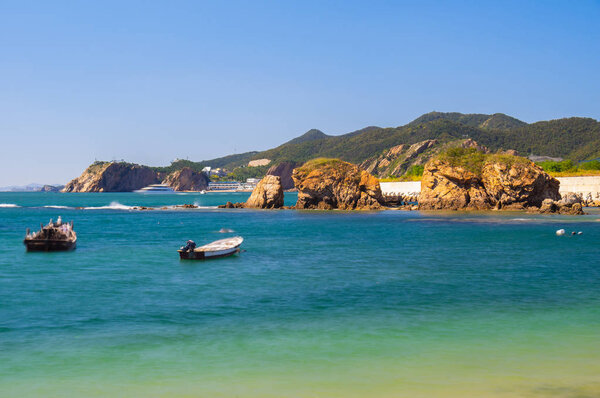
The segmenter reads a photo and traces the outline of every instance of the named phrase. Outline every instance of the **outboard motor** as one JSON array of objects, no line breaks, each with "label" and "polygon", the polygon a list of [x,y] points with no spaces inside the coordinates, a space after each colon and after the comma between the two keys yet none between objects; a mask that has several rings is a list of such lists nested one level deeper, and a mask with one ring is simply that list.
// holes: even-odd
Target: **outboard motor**
[{"label": "outboard motor", "polygon": [[190,240],[188,240],[185,246],[180,249],[187,252],[190,252],[194,250],[196,246],[196,244],[194,241]]}]

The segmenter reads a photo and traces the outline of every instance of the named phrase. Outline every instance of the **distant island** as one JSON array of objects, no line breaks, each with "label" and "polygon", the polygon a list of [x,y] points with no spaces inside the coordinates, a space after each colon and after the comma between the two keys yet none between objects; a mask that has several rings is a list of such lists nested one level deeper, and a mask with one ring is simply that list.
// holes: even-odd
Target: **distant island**
[{"label": "distant island", "polygon": [[[340,159],[358,165],[379,179],[410,180],[420,179],[425,165],[429,159],[449,147],[473,142],[494,152],[504,150],[527,157],[539,164],[546,171],[553,173],[581,173],[600,171],[600,122],[590,118],[573,117],[533,123],[529,124],[504,114],[471,114],[430,112],[403,126],[391,128],[383,128],[373,126],[338,136],[331,136],[314,129],[275,148],[260,152],[248,152],[197,162],[186,160],[177,160],[165,167],[152,167],[122,162],[98,162],[92,165],[79,177],[69,183],[63,190],[70,192],[89,191],[93,192],[130,191],[152,183],[165,183],[179,190],[192,189],[205,189],[209,181],[245,181],[249,178],[261,178],[268,173],[278,175],[289,184],[293,168],[317,157]],[[190,183],[182,183],[182,178]]]},{"label": "distant island", "polygon": [[60,184],[55,185],[43,184],[32,183],[27,185],[19,186],[12,186],[0,187],[0,192],[60,192],[64,187],[64,185],[58,185]]}]

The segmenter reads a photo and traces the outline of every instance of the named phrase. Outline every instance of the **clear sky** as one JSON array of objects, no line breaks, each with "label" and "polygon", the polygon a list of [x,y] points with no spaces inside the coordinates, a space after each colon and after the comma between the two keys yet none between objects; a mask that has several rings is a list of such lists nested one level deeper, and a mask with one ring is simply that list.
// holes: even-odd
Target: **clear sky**
[{"label": "clear sky", "polygon": [[313,128],[337,135],[372,125],[397,127],[431,110],[473,113],[505,113],[528,122],[572,116],[600,118],[600,1],[309,1],[46,1],[0,1],[0,185],[35,183],[64,183],[80,174],[92,161],[119,159],[153,165],[166,165],[176,157],[199,160],[274,147]]}]

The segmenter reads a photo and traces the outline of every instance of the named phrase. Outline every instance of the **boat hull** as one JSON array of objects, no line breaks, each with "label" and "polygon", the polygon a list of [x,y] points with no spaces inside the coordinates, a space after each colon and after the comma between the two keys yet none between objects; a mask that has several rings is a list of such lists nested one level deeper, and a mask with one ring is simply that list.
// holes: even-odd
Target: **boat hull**
[{"label": "boat hull", "polygon": [[185,260],[204,260],[224,257],[231,256],[238,253],[240,251],[239,247],[223,250],[211,252],[206,252],[202,251],[198,252],[194,251],[184,251],[180,250],[178,251],[180,255],[180,259]]},{"label": "boat hull", "polygon": [[33,252],[38,251],[46,252],[55,251],[70,251],[76,249],[76,241],[54,240],[36,239],[25,239],[24,242],[27,251]]},{"label": "boat hull", "polygon": [[149,194],[170,194],[177,193],[173,190],[169,191],[151,191],[135,190],[134,193]]}]

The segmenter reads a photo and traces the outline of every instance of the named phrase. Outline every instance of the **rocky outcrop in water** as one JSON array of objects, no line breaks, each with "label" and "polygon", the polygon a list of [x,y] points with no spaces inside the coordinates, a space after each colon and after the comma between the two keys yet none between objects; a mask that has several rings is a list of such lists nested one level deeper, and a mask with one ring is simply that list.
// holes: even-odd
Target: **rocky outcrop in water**
[{"label": "rocky outcrop in water", "polygon": [[562,200],[557,201],[550,199],[545,199],[542,203],[539,209],[535,208],[530,209],[533,211],[538,211],[543,214],[554,213],[562,214],[567,215],[580,215],[584,214],[583,209],[581,202],[571,202]]},{"label": "rocky outcrop in water", "polygon": [[269,209],[276,208],[281,208],[284,203],[284,195],[280,176],[266,175],[257,185],[254,189],[251,195],[247,201],[244,207],[255,208]]},{"label": "rocky outcrop in water", "polygon": [[96,162],[87,168],[81,176],[71,181],[64,187],[63,192],[126,192],[136,190],[151,184],[159,183],[159,175],[155,171],[148,167],[122,162]]},{"label": "rocky outcrop in water", "polygon": [[266,174],[274,176],[279,176],[281,179],[281,185],[284,190],[293,189],[294,187],[294,182],[292,176],[294,168],[299,165],[295,162],[283,162],[269,168]]},{"label": "rocky outcrop in water", "polygon": [[444,209],[454,210],[463,209],[477,210],[500,209],[514,209],[539,208],[546,198],[555,201],[560,199],[558,181],[544,172],[541,168],[525,158],[503,154],[487,154],[474,148],[453,148],[428,161],[425,167],[421,184],[421,192],[418,198],[419,208],[423,210]]},{"label": "rocky outcrop in water", "polygon": [[168,185],[177,191],[200,191],[208,188],[209,178],[203,173],[194,171],[188,167],[184,167],[183,169],[172,172],[163,180],[163,183]]},{"label": "rocky outcrop in water", "polygon": [[295,208],[300,209],[328,209],[358,210],[379,209],[383,207],[384,202],[378,180],[373,176],[355,165],[336,159],[316,159],[305,163],[302,167],[294,169],[293,178],[295,185],[298,190],[298,200]]},{"label": "rocky outcrop in water", "polygon": [[224,205],[218,205],[218,208],[245,208],[246,206],[246,204],[242,202],[233,203],[229,201]]}]

